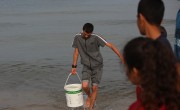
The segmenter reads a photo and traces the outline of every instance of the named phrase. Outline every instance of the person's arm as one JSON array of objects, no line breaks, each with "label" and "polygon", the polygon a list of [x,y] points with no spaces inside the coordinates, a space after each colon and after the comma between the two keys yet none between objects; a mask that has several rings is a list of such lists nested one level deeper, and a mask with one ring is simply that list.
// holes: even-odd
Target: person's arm
[{"label": "person's arm", "polygon": [[121,60],[124,65],[124,61],[123,57],[116,46],[111,43],[107,42],[106,45],[107,46],[113,50],[118,56]]},{"label": "person's arm", "polygon": [[73,61],[71,73],[74,74],[76,74],[76,70],[78,58],[79,55],[78,48],[75,48],[74,51],[73,57]]}]

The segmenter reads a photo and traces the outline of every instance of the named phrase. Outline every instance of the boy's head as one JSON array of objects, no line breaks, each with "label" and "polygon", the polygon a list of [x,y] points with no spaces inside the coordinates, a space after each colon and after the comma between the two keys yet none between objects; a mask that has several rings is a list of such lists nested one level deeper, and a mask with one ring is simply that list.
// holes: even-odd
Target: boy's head
[{"label": "boy's head", "polygon": [[89,34],[93,32],[94,28],[93,24],[89,23],[85,23],[83,27],[83,32],[85,32]]},{"label": "boy's head", "polygon": [[144,21],[141,19],[145,19],[148,24],[158,26],[158,27],[160,26],[163,19],[165,7],[164,8],[164,4],[162,0],[140,0],[139,5],[138,3],[137,15],[137,19],[138,19],[137,23],[140,31],[141,31],[141,34],[145,34],[142,32],[144,31],[143,28],[144,28],[143,25],[142,21]]},{"label": "boy's head", "polygon": [[140,0],[139,5],[138,3],[138,7],[137,14],[139,14],[137,15],[142,14],[149,23],[152,24],[160,26],[162,20],[164,15],[164,11],[165,9],[164,4],[162,0]]}]

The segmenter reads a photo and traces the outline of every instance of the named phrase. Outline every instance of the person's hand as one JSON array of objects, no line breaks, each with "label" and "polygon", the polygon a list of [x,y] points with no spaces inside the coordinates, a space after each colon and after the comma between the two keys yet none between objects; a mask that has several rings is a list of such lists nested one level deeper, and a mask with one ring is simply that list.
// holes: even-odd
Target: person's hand
[{"label": "person's hand", "polygon": [[76,74],[76,68],[72,68],[71,72],[73,75]]}]

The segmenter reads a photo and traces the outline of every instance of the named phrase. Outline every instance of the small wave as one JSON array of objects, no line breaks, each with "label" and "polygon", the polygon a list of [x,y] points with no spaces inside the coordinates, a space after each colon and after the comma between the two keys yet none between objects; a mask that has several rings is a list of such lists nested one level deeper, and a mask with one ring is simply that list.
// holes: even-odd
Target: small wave
[{"label": "small wave", "polygon": [[163,22],[163,24],[173,24],[174,25],[176,21],[177,20],[171,19],[164,19]]},{"label": "small wave", "polygon": [[22,23],[13,23],[7,22],[9,23],[0,23],[1,27],[6,28],[6,27],[10,27],[23,26],[27,24]]},{"label": "small wave", "polygon": [[112,20],[102,20],[94,22],[97,24],[104,25],[115,25],[128,24],[135,24],[136,22],[136,20],[114,20],[110,19]]}]

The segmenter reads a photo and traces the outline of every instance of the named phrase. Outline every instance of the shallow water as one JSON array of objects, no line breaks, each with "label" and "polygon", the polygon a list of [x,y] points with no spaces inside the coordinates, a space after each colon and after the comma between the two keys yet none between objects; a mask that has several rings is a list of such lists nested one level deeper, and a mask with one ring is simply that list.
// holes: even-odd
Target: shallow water
[{"label": "shallow water", "polygon": [[[102,35],[106,40],[112,42],[121,50],[128,40],[140,35],[136,25],[136,8],[139,0],[101,0],[97,1],[93,0],[89,1],[77,0],[0,0],[0,80],[0,110],[67,110],[64,88],[64,85],[71,68],[73,49],[71,46],[72,41],[75,34],[81,31],[82,25],[86,22],[92,22],[95,26],[95,33]],[[125,75],[123,67],[118,58],[111,50],[105,47],[101,49],[104,59],[104,72],[100,86],[96,110],[123,110],[127,109],[129,104],[135,100],[134,90],[134,86],[130,84]],[[173,47],[174,39],[174,33],[176,13],[180,5],[180,2],[175,0],[164,0],[166,7],[165,18],[164,16],[163,25],[167,29],[168,37]],[[75,83],[78,81],[77,77],[71,76],[68,83]],[[80,63],[78,63],[78,71],[80,76],[82,67]]]}]

